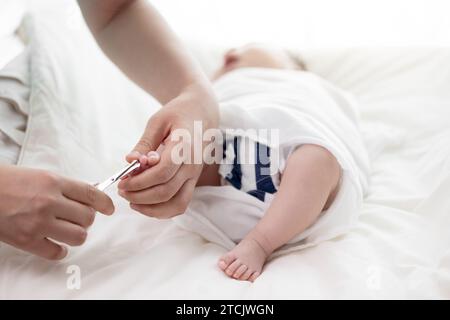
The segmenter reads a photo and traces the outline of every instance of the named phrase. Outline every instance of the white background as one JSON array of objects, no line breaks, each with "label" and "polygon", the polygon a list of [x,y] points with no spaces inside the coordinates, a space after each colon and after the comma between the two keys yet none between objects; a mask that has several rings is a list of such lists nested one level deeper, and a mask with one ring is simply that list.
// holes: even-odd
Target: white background
[{"label": "white background", "polygon": [[[450,0],[444,0],[151,0],[179,35],[188,39],[223,45],[237,45],[254,41],[301,47],[377,46],[434,45],[450,45]],[[74,0],[0,0],[0,34],[18,15],[10,9],[21,4],[27,4],[34,7],[50,4],[54,7],[67,6],[67,10],[61,10],[62,14],[67,14],[69,20],[74,11],[69,8],[74,6]]]},{"label": "white background", "polygon": [[189,0],[154,0],[153,3],[167,19],[174,29],[180,34],[191,39],[197,39],[217,44],[235,45],[253,41],[305,47],[370,46],[438,45],[450,45],[450,0],[444,0]]}]

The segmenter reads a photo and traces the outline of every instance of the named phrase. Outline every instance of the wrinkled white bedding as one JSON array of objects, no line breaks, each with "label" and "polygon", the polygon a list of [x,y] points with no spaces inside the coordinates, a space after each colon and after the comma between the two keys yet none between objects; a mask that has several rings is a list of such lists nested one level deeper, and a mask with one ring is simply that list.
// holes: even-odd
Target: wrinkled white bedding
[{"label": "wrinkled white bedding", "polygon": [[[371,184],[357,224],[348,234],[307,249],[280,256],[272,260],[254,284],[227,279],[216,267],[216,260],[226,250],[180,228],[168,221],[157,221],[132,212],[124,201],[113,195],[118,209],[113,217],[98,216],[86,244],[71,251],[69,257],[58,263],[48,262],[17,251],[6,245],[0,246],[0,299],[27,298],[288,298],[450,298],[450,157],[450,48],[423,49],[353,49],[302,53],[309,69],[355,95],[361,104],[362,126],[372,162]],[[101,180],[122,165],[122,157],[139,135],[146,118],[156,109],[156,103],[127,81],[100,53],[85,29],[73,31],[56,18],[35,21],[27,19],[27,30],[32,52],[31,106],[28,130],[20,160],[21,165],[45,168],[89,181]],[[81,271],[81,289],[72,291],[67,288],[67,266],[78,265]]]}]

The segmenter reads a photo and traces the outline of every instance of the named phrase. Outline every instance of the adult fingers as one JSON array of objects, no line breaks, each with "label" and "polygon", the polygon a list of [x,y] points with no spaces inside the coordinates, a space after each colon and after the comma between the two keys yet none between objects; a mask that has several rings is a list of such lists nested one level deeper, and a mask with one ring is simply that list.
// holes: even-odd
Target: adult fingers
[{"label": "adult fingers", "polygon": [[51,240],[43,238],[37,241],[31,245],[23,249],[33,254],[49,260],[60,260],[67,256],[68,250],[65,246],[57,244]]},{"label": "adult fingers", "polygon": [[127,179],[123,180],[119,183],[118,187],[126,191],[138,191],[142,190],[161,184],[168,182],[177,172],[180,168],[182,163],[174,162],[172,159],[172,149],[176,144],[176,142],[170,142],[165,148],[163,152],[160,156],[159,163],[152,167],[137,175],[135,175]]},{"label": "adult fingers", "polygon": [[82,204],[65,197],[64,198],[61,203],[57,206],[62,208],[56,212],[56,218],[62,219],[71,222],[80,226],[86,228],[92,225],[95,219],[95,210],[87,205]]},{"label": "adult fingers", "polygon": [[102,213],[109,215],[114,212],[114,206],[112,200],[103,192],[97,189],[93,186],[79,181],[63,178],[62,183],[62,192],[64,196],[72,200],[85,204]]},{"label": "adult fingers", "polygon": [[132,176],[134,176],[138,175],[149,168],[157,164],[160,160],[160,156],[158,152],[154,151],[150,151],[146,156],[142,156],[139,158],[140,166],[129,174],[121,178],[121,180],[124,180]]},{"label": "adult fingers", "polygon": [[47,237],[57,241],[65,243],[72,246],[77,246],[82,245],[85,241],[87,237],[87,231],[80,226],[61,219],[56,219],[48,225],[46,234]]},{"label": "adult fingers", "polygon": [[119,188],[119,195],[126,199],[131,203],[136,204],[145,204],[147,205],[160,203],[169,201],[173,197],[176,195],[183,185],[189,178],[186,171],[186,166],[182,166],[177,173],[172,179],[165,183],[161,184],[139,191],[126,191]]},{"label": "adult fingers", "polygon": [[140,155],[145,155],[151,151],[155,151],[165,138],[167,136],[169,128],[166,124],[166,119],[157,112],[155,115],[151,117],[147,123],[146,127],[143,134],[131,152],[126,156],[126,160],[129,162],[139,159]]},{"label": "adult fingers", "polygon": [[181,214],[185,212],[190,201],[196,184],[196,180],[191,178],[185,182],[178,192],[173,198],[166,202],[151,205],[137,204],[130,204],[131,208],[145,215],[161,219],[168,219]]}]

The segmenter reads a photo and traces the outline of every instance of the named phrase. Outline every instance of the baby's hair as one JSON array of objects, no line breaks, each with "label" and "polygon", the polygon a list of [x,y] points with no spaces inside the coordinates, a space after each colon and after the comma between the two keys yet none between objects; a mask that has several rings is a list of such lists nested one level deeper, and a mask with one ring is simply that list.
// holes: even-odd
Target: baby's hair
[{"label": "baby's hair", "polygon": [[285,50],[286,53],[289,58],[294,64],[298,69],[306,71],[306,66],[303,60],[299,54],[297,53],[295,53],[290,50]]}]

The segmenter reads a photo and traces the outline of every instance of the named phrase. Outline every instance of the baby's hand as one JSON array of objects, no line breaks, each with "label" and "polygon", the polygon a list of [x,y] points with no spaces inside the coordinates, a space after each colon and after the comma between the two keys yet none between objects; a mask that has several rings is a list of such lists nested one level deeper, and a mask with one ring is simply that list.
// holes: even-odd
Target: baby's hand
[{"label": "baby's hand", "polygon": [[147,155],[143,155],[136,151],[133,153],[133,157],[140,162],[140,167],[134,170],[128,174],[122,177],[121,179],[124,180],[132,176],[138,175],[147,169],[157,164],[160,160],[160,156],[158,152],[156,151],[150,151]]}]

